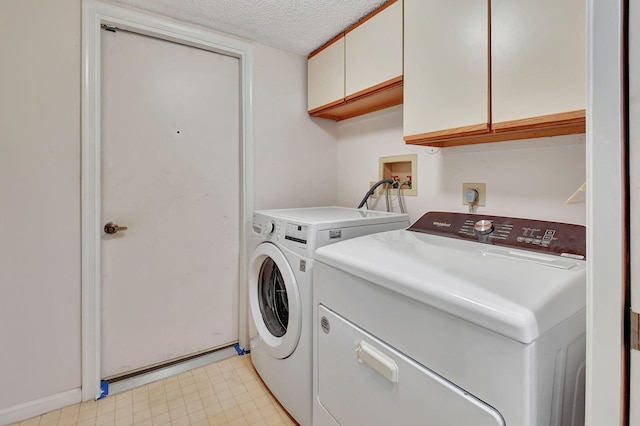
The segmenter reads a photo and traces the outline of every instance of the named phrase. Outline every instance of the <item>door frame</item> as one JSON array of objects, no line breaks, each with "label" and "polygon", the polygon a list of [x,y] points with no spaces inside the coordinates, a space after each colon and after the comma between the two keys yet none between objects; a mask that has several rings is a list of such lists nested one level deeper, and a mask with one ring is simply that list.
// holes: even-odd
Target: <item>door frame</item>
[{"label": "door frame", "polygon": [[624,171],[625,145],[623,76],[624,72],[624,0],[605,1],[588,0],[588,56],[586,153],[587,191],[587,250],[589,258],[587,265],[587,324],[585,417],[587,426],[610,425],[623,425],[625,420],[625,363],[624,330],[626,294],[626,251]]},{"label": "door frame", "polygon": [[251,43],[161,17],[107,4],[94,0],[82,0],[82,92],[81,147],[82,151],[81,168],[81,214],[82,220],[81,235],[82,257],[81,273],[82,311],[81,315],[82,333],[82,401],[96,399],[100,396],[101,364],[101,146],[101,25],[106,24],[153,37],[215,52],[238,58],[240,63],[240,176],[240,221],[239,286],[238,290],[239,308],[238,330],[240,347],[248,348],[249,343],[247,293],[246,289],[248,249],[247,238],[253,211],[253,115],[252,94],[253,48]]}]

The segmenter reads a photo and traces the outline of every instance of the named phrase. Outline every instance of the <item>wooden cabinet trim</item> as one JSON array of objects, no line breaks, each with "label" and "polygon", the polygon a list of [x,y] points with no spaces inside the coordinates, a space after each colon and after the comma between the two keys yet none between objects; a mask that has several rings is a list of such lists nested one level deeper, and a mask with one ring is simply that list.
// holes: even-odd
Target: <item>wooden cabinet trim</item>
[{"label": "wooden cabinet trim", "polygon": [[347,103],[358,99],[366,96],[370,96],[375,94],[375,93],[399,86],[402,87],[403,85],[403,76],[399,76],[394,78],[378,84],[355,93],[350,95],[345,98]]},{"label": "wooden cabinet trim", "polygon": [[371,19],[382,11],[398,1],[399,0],[389,0],[384,4],[377,9],[372,12],[353,24],[344,31],[345,35],[366,22]]},{"label": "wooden cabinet trim", "polygon": [[401,76],[375,86],[352,95],[344,100],[335,102],[309,111],[309,115],[316,117],[338,121],[397,105],[402,104],[403,100],[403,77]]},{"label": "wooden cabinet trim", "polygon": [[516,120],[506,121],[492,124],[492,130],[497,133],[513,131],[531,131],[542,128],[571,126],[576,125],[585,125],[586,109],[553,114]]},{"label": "wooden cabinet trim", "polygon": [[488,123],[482,123],[480,124],[472,125],[455,128],[407,136],[403,137],[407,144],[421,144],[424,142],[433,141],[438,142],[446,140],[463,138],[471,136],[486,134],[490,132],[490,128]]},{"label": "wooden cabinet trim", "polygon": [[[553,122],[547,121],[544,125],[537,123],[533,125],[517,128],[503,129],[499,132],[492,129],[489,133],[470,135],[462,135],[438,138],[418,138],[422,135],[412,135],[404,137],[405,143],[408,144],[441,147],[459,146],[473,144],[499,142],[564,135],[585,133],[586,129],[586,121],[577,119],[566,119]],[[565,114],[556,114],[560,116]]]},{"label": "wooden cabinet trim", "polygon": [[345,36],[347,33],[352,31],[356,28],[372,18],[379,13],[390,6],[399,0],[389,0],[384,4],[349,27],[345,30],[338,34],[333,38],[329,41],[317,49],[312,52],[308,55],[308,60],[320,52],[325,49],[329,46],[334,43],[339,39]]},{"label": "wooden cabinet trim", "polygon": [[307,60],[311,59],[311,58],[327,48],[338,41],[339,40],[345,37],[346,32],[341,32],[329,41],[314,51],[309,54]]},{"label": "wooden cabinet trim", "polygon": [[323,112],[331,109],[345,104],[345,99],[340,99],[338,100],[330,103],[316,108],[308,111],[309,115],[316,116],[321,116],[317,114],[319,114]]}]

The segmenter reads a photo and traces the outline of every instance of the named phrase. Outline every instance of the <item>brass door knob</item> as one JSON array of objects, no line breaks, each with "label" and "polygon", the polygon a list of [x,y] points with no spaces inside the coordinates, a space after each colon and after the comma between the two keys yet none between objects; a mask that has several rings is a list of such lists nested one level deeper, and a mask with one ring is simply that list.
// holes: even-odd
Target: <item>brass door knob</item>
[{"label": "brass door knob", "polygon": [[129,228],[122,226],[123,227],[116,225],[118,224],[111,222],[109,222],[105,224],[104,228],[104,232],[108,234],[116,234],[117,232],[126,230]]}]

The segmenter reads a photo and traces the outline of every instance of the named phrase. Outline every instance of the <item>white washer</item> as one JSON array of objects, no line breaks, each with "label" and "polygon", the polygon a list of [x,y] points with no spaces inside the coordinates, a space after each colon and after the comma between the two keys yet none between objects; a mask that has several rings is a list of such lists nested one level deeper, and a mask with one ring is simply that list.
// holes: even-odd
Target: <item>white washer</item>
[{"label": "white washer", "polygon": [[585,314],[585,231],[583,226],[501,217],[429,212],[408,229],[361,237],[318,249],[314,274],[314,426],[414,424],[493,426],[584,425]]},{"label": "white washer", "polygon": [[409,227],[408,215],[338,207],[315,208],[254,211],[252,233],[255,250],[250,260],[248,278],[250,309],[255,329],[251,339],[251,359],[256,369],[265,383],[287,411],[302,425],[312,425],[312,275],[315,249],[326,245],[367,234]]}]

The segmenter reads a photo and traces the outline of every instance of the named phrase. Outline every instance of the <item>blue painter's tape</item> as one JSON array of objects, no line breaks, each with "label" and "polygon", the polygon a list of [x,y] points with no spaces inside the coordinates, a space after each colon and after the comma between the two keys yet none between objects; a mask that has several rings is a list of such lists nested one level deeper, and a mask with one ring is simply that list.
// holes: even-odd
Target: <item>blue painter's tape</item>
[{"label": "blue painter's tape", "polygon": [[237,344],[233,346],[237,352],[239,356],[245,355],[250,353],[250,350],[246,350],[240,347],[239,344]]},{"label": "blue painter's tape", "polygon": [[101,392],[97,399],[101,399],[107,396],[108,394],[108,382],[103,380],[102,380],[100,384],[100,390]]}]

